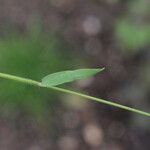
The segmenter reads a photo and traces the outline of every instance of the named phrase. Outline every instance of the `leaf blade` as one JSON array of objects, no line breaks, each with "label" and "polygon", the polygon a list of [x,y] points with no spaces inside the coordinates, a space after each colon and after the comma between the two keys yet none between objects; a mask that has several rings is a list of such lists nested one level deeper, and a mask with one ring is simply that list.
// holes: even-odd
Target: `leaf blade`
[{"label": "leaf blade", "polygon": [[104,68],[100,69],[101,68],[96,69],[86,69],[70,70],[58,72],[48,75],[43,78],[41,84],[43,85],[41,86],[47,87],[51,87],[66,83],[71,82],[73,81],[82,79],[88,77],[92,76],[104,70]]}]

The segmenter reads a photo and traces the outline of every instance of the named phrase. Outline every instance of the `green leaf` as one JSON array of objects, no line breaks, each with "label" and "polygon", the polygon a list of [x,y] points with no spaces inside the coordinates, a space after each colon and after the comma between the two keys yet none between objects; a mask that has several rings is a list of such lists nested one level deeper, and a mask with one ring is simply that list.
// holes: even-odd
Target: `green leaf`
[{"label": "green leaf", "polygon": [[68,70],[69,71],[63,71],[54,73],[47,76],[42,79],[42,81],[41,85],[45,87],[50,87],[55,86],[66,83],[70,82],[84,78],[92,76],[102,71],[103,70],[105,69],[103,68],[101,69],[80,69],[72,71]]}]

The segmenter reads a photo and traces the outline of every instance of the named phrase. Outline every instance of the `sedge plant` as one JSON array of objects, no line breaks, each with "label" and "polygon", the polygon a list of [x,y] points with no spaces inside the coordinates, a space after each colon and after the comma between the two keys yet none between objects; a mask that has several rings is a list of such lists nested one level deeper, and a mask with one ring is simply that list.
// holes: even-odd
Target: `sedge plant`
[{"label": "sedge plant", "polygon": [[66,89],[58,87],[58,85],[59,85],[81,79],[92,76],[104,70],[104,68],[100,69],[100,68],[96,69],[85,69],[71,70],[58,72],[48,75],[43,78],[42,78],[41,82],[36,81],[31,79],[25,78],[20,77],[4,73],[0,73],[0,78],[4,78],[7,79],[12,80],[26,84],[27,84],[43,88],[49,88],[49,89],[64,93],[69,94],[75,95],[80,97],[94,101],[105,104],[111,106],[126,110],[132,112],[146,116],[150,117],[150,113],[143,111],[123,105],[110,101],[99,98],[98,98],[84,94]]}]

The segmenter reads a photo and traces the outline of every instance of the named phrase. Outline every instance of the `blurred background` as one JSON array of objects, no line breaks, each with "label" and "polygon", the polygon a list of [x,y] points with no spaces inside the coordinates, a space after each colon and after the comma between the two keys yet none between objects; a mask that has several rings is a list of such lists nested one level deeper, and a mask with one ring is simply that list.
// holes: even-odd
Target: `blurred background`
[{"label": "blurred background", "polygon": [[[8,73],[40,81],[43,76],[58,71],[73,69],[95,67],[106,67],[105,71],[94,77],[79,81],[72,84],[65,85],[65,88],[72,89],[98,97],[140,109],[149,112],[150,104],[150,24],[150,13],[149,8],[150,4],[150,0],[51,0],[28,0],[24,1],[16,0],[0,0],[0,72]],[[98,103],[89,101],[75,96],[60,93],[27,85],[20,84],[2,79],[0,79],[0,149],[3,150],[100,150],[146,150],[150,149],[150,122],[149,118]]]}]

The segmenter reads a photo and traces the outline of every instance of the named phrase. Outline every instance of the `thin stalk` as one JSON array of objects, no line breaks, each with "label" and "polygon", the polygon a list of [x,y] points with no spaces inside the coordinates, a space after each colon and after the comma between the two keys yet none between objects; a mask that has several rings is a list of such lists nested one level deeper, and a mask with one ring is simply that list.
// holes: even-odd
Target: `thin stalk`
[{"label": "thin stalk", "polygon": [[[91,100],[102,103],[108,105],[116,107],[122,109],[132,112],[140,114],[145,116],[149,116],[150,118],[150,113],[146,112],[136,109],[126,106],[116,103],[105,100],[98,98],[83,94],[79,93],[69,90],[57,87],[45,87],[47,88],[57,91],[65,93],[74,95],[85,98]],[[21,82],[25,84],[28,84],[40,87],[44,87],[45,86],[42,86],[41,82],[36,81],[29,79],[16,76],[3,73],[0,73],[0,77],[3,78],[16,81],[19,82]]]},{"label": "thin stalk", "polygon": [[3,73],[0,73],[0,77],[3,78],[16,81],[19,82],[21,82],[25,84],[28,84],[36,86],[40,86],[40,82],[39,82],[29,79],[16,76]]},{"label": "thin stalk", "polygon": [[91,100],[102,103],[108,105],[116,107],[122,109],[136,113],[143,115],[148,116],[150,117],[150,113],[149,113],[136,109],[126,106],[113,102],[112,102],[98,98],[83,94],[79,93],[69,90],[56,87],[48,87],[51,89],[65,93],[71,94],[74,95],[85,98]]}]

